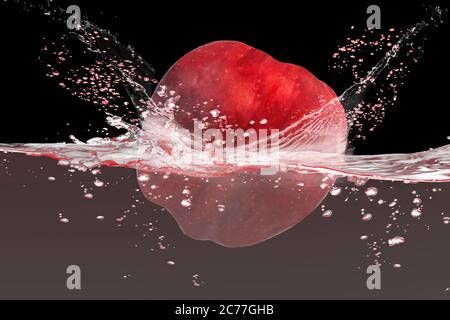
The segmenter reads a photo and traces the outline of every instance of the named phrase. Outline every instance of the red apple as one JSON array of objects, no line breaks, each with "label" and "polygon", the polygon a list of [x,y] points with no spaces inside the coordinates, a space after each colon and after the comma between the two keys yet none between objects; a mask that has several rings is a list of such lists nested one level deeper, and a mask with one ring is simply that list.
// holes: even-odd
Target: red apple
[{"label": "red apple", "polygon": [[[302,150],[343,153],[346,147],[347,127],[345,113],[333,90],[302,67],[277,61],[266,53],[239,42],[231,41],[217,41],[200,47],[188,53],[175,63],[164,76],[152,97],[156,104],[162,106],[168,97],[161,93],[162,87],[168,96],[179,96],[174,114],[176,122],[192,132],[195,120],[205,121],[208,128],[279,129],[286,141],[286,147]],[[327,194],[334,181],[328,180],[324,186],[325,175],[316,172],[300,173],[289,171],[270,176],[262,176],[259,171],[245,171],[208,179],[173,173],[163,178],[164,173],[150,173],[150,181],[140,181],[141,190],[149,200],[166,208],[174,217],[185,234],[195,239],[210,240],[225,246],[233,247],[253,245],[275,236],[297,224],[316,208]]]}]

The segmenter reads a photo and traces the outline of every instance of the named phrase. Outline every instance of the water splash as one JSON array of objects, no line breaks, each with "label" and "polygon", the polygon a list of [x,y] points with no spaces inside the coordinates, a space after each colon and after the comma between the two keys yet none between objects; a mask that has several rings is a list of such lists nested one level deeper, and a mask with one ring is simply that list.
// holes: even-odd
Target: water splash
[{"label": "water splash", "polygon": [[[71,38],[79,40],[92,55],[92,64],[73,69],[65,67],[70,58],[70,51],[65,48],[58,50],[50,45],[43,48],[43,52],[52,55],[55,61],[47,61],[47,75],[59,80],[59,86],[72,94],[101,108],[105,113],[108,125],[126,132],[113,138],[94,137],[84,142],[72,135],[72,143],[36,144],[0,144],[0,151],[26,154],[32,156],[46,156],[56,159],[60,165],[69,166],[81,171],[94,170],[99,166],[120,166],[139,170],[138,181],[151,183],[150,173],[177,174],[187,177],[223,177],[234,174],[254,172],[268,163],[279,161],[280,173],[322,174],[332,181],[336,178],[346,176],[351,178],[357,186],[362,186],[369,179],[411,182],[450,182],[450,144],[426,151],[408,154],[360,155],[326,153],[308,149],[309,133],[319,131],[329,124],[313,120],[322,118],[314,114],[309,114],[287,129],[279,144],[279,153],[276,160],[269,158],[242,163],[229,159],[226,164],[218,163],[214,158],[197,155],[174,119],[173,113],[177,98],[176,93],[162,86],[157,86],[153,68],[131,47],[122,44],[108,31],[85,20],[81,30],[70,34]],[[390,48],[381,60],[363,77],[358,78],[356,83],[342,93],[338,99],[347,107],[349,128],[356,127],[361,118],[366,118],[368,114],[362,111],[365,105],[364,100],[370,87],[383,72],[392,68],[392,63],[400,51],[407,49],[414,39],[426,28],[434,26],[433,18],[429,21],[423,21],[406,30]],[[183,193],[178,205],[192,211],[192,195]],[[158,105],[150,98],[155,89],[158,96],[166,99],[165,103]],[[128,105],[118,90],[118,86],[124,86],[128,97],[132,103]],[[227,211],[227,204],[215,204],[216,211],[222,214]],[[373,214],[364,212],[360,218],[365,223],[372,220]],[[329,101],[318,112],[325,112],[337,101]],[[220,120],[221,114],[212,109],[211,117]],[[323,217],[332,217],[332,210],[323,210]],[[116,115],[126,107],[131,110],[124,116]],[[332,195],[339,195],[339,186],[331,190]],[[419,207],[412,215],[419,218],[421,211]],[[310,129],[302,132],[292,130],[297,127]],[[325,188],[330,187],[329,182],[321,182]],[[94,196],[87,192],[84,197],[89,199]],[[62,36],[62,41],[68,41],[68,36]],[[298,184],[300,191],[303,187],[301,180]],[[271,182],[277,188],[277,180]],[[370,189],[369,195],[377,195]],[[261,119],[265,124],[268,119]]]},{"label": "water splash", "polygon": [[[121,44],[113,34],[85,20],[80,31],[71,33],[74,37],[82,42],[88,50],[97,56],[93,67],[82,67],[91,77],[87,78],[71,69],[66,71],[67,76],[60,82],[64,88],[84,99],[108,108],[105,112],[108,124],[116,129],[122,129],[127,132],[115,138],[93,138],[84,143],[72,136],[73,143],[39,144],[0,144],[0,150],[4,152],[17,152],[37,156],[47,156],[63,161],[68,161],[71,165],[92,168],[99,165],[120,166],[131,168],[139,167],[151,171],[161,171],[181,173],[194,176],[211,176],[224,175],[238,171],[253,170],[257,167],[265,166],[268,159],[244,163],[233,163],[233,159],[228,160],[226,166],[208,157],[192,157],[192,149],[179,133],[181,129],[173,119],[173,107],[169,100],[174,98],[165,92],[165,88],[157,88],[169,103],[159,107],[151,100],[151,92],[156,89],[155,70],[132,47]],[[417,182],[424,181],[444,182],[450,180],[450,145],[426,151],[409,154],[365,155],[340,155],[306,150],[302,147],[308,139],[303,132],[291,131],[280,140],[279,149],[280,171],[317,172],[340,176],[361,177],[367,179],[400,180]],[[382,71],[389,67],[394,57],[406,46],[425,28],[433,26],[442,19],[442,10],[436,7],[429,19],[416,24],[404,32],[383,57],[367,74],[340,95],[340,99],[348,110],[350,128],[362,114],[359,111],[368,88],[373,84]],[[118,96],[113,86],[125,85],[129,97],[138,112],[138,122],[131,124],[113,114],[120,106],[113,103],[111,96]],[[59,64],[69,59],[67,49],[54,51]],[[47,64],[49,76],[61,76],[61,66]],[[319,117],[310,115],[298,120],[303,123]],[[175,146],[170,155],[161,145]],[[305,127],[296,123],[286,130]],[[329,101],[320,112],[333,105],[334,101]],[[143,122],[150,130],[141,130]],[[311,121],[310,126],[317,128],[318,124]],[[96,85],[86,86],[91,81]],[[319,127],[328,125],[320,122]],[[44,47],[44,51],[49,51],[49,47]]]},{"label": "water splash", "polygon": [[[67,161],[74,166],[83,166],[89,168],[94,168],[102,165],[107,166],[118,166],[130,168],[144,168],[149,171],[168,172],[201,177],[222,175],[249,170],[253,171],[257,168],[267,164],[260,162],[249,163],[248,166],[216,164],[203,159],[193,162],[189,159],[184,162],[183,158],[174,157],[158,150],[152,150],[150,144],[142,144],[136,141],[107,141],[96,139],[87,143],[69,144],[65,143],[53,144],[23,144],[11,145],[0,144],[0,151],[22,153],[32,156],[45,156],[61,160],[64,165]],[[450,182],[450,144],[429,151],[406,154],[362,155],[346,155],[316,152],[302,152],[280,151],[281,164],[280,171],[293,171],[301,173],[315,172],[334,175],[336,177],[342,177],[346,176],[380,180],[415,182]]]}]

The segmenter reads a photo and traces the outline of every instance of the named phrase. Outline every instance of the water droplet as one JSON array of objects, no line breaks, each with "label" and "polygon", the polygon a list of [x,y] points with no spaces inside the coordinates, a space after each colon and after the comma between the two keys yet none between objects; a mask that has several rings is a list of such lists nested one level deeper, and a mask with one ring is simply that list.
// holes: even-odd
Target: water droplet
[{"label": "water droplet", "polygon": [[191,206],[191,200],[189,199],[184,199],[181,201],[181,205],[184,207],[186,207],[186,208]]},{"label": "water droplet", "polygon": [[100,187],[104,186],[104,182],[103,182],[99,180],[95,180],[94,183],[94,184],[96,187]]},{"label": "water droplet", "polygon": [[214,109],[210,111],[211,116],[215,118],[219,116],[220,115],[220,111],[218,109]]},{"label": "water droplet", "polygon": [[165,250],[166,248],[166,247],[163,243],[159,242],[158,245],[160,250]]},{"label": "water droplet", "polygon": [[104,220],[104,216],[100,215],[95,218],[98,220]]},{"label": "water droplet", "polygon": [[69,219],[67,218],[60,218],[59,222],[60,221],[62,223],[69,223]]},{"label": "water droplet", "polygon": [[218,210],[218,211],[223,212],[224,212],[225,208],[225,205],[221,204],[219,204],[218,206],[217,204]]},{"label": "water droplet", "polygon": [[157,92],[158,96],[163,97],[167,94],[165,92],[167,88],[167,87],[163,85],[161,85],[158,90]]},{"label": "water droplet", "polygon": [[342,189],[339,187],[333,187],[330,192],[331,195],[334,196],[339,196],[337,195],[341,194]]},{"label": "water droplet", "polygon": [[378,193],[378,189],[375,187],[370,187],[365,190],[365,192],[366,196],[373,197],[371,196],[376,196]]},{"label": "water droplet", "polygon": [[367,235],[363,235],[359,238],[362,240],[367,240],[368,238],[368,236]]},{"label": "water droplet", "polygon": [[422,202],[422,200],[420,198],[416,197],[415,199],[414,197],[413,203],[416,204],[421,204]]},{"label": "water droplet", "polygon": [[192,277],[192,283],[194,287],[200,287],[201,285],[201,281],[199,281],[199,276],[198,274],[194,274]]},{"label": "water droplet", "polygon": [[388,242],[389,246],[393,246],[397,245],[402,244],[405,242],[405,238],[400,236],[395,236],[394,238],[388,239]]},{"label": "water droplet", "polygon": [[84,197],[87,199],[92,199],[94,197],[93,194],[89,193],[85,193],[87,194],[84,194]]},{"label": "water droplet", "polygon": [[411,212],[411,216],[417,218],[415,217],[420,217],[422,214],[421,210],[417,208],[414,208]]},{"label": "water droplet", "polygon": [[166,264],[171,265],[175,265],[175,262],[170,260],[166,262],[168,263]]},{"label": "water droplet", "polygon": [[70,161],[68,160],[66,160],[62,159],[64,160],[59,160],[57,164],[61,166],[68,166],[70,165]]},{"label": "water droplet", "polygon": [[260,124],[264,124],[263,125],[268,123],[268,120],[266,119],[262,119],[261,121],[260,119]]},{"label": "water droplet", "polygon": [[331,217],[332,213],[332,210],[327,210],[322,213],[322,217],[327,218]]},{"label": "water droplet", "polygon": [[320,186],[321,189],[325,189],[330,186],[326,183],[321,183]]},{"label": "water droplet", "polygon": [[396,263],[396,264],[393,265],[393,267],[397,269],[400,268],[401,268],[401,264]]},{"label": "water droplet", "polygon": [[150,179],[149,175],[147,174],[140,174],[138,177],[138,181],[143,182],[149,181]]},{"label": "water droplet", "polygon": [[368,213],[367,213],[363,215],[361,219],[366,222],[371,220],[372,218],[372,214]]}]

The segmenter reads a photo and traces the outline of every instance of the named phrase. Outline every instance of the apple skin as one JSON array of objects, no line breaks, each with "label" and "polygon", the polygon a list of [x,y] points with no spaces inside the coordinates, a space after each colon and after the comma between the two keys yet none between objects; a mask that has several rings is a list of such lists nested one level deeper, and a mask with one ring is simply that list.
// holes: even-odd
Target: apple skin
[{"label": "apple skin", "polygon": [[[332,89],[316,78],[304,68],[296,65],[279,62],[264,52],[237,41],[216,41],[197,48],[179,59],[166,73],[152,97],[157,106],[163,106],[168,96],[160,96],[161,88],[178,96],[174,117],[178,124],[192,132],[194,128],[194,120],[206,121],[208,128],[277,129],[282,132],[281,139],[286,138],[287,146],[298,151],[302,150],[341,153],[346,150],[347,126],[344,110]],[[140,187],[147,199],[166,208],[176,220],[182,231],[191,238],[212,241],[227,247],[239,247],[253,245],[271,238],[296,225],[315,209],[327,195],[334,182],[331,177],[324,187],[323,182],[328,176],[313,171],[305,173],[290,171],[281,171],[271,176],[262,176],[259,171],[234,172],[225,176],[197,177],[182,172],[167,174],[163,172],[146,172],[151,178],[147,181],[139,181]],[[186,198],[185,189],[189,190],[190,207],[181,206],[181,201]],[[143,122],[143,130],[152,130],[151,126]],[[219,113],[219,117],[211,117],[212,112]]]}]

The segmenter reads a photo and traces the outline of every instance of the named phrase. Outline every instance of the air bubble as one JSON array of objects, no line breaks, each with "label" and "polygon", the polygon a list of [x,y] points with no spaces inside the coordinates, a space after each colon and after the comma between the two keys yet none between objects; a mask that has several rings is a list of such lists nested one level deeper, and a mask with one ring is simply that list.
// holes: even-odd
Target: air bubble
[{"label": "air bubble", "polygon": [[190,199],[183,199],[181,202],[181,204],[182,206],[187,208],[191,206],[191,204],[192,204]]},{"label": "air bubble", "polygon": [[322,217],[327,218],[331,217],[332,215],[332,210],[327,210],[322,213]]},{"label": "air bubble", "polygon": [[373,197],[371,196],[376,196],[378,193],[378,189],[375,187],[370,187],[365,190],[365,192],[366,196]]}]

